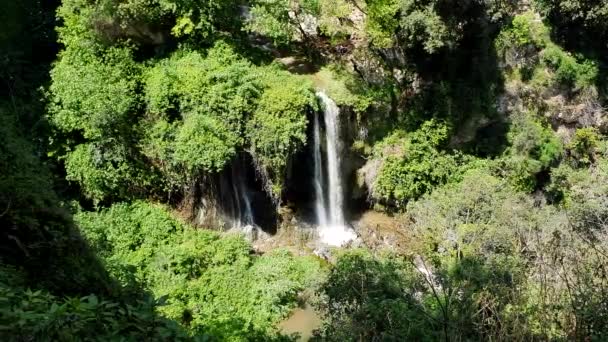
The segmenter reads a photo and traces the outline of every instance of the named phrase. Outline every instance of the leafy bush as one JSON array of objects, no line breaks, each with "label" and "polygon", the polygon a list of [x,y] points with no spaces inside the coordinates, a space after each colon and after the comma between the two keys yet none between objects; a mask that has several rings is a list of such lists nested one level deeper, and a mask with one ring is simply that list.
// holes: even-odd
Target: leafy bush
[{"label": "leafy bush", "polygon": [[[591,40],[596,39],[601,41],[608,32],[608,6],[605,2],[601,1],[569,0],[535,0],[535,3],[542,13],[547,17],[560,29],[570,29],[577,32],[580,29],[584,29]],[[577,33],[575,36],[580,37]]]},{"label": "leafy bush", "polygon": [[374,185],[373,194],[377,199],[394,203],[398,206],[403,206],[407,201],[418,198],[425,193],[430,191],[435,187],[446,183],[458,176],[458,167],[464,163],[464,157],[460,155],[446,152],[444,150],[448,137],[448,127],[444,124],[432,120],[424,123],[420,129],[412,133],[406,134],[397,132],[387,138],[375,147],[376,155],[383,159],[383,164]]},{"label": "leafy bush", "polygon": [[251,15],[246,26],[249,31],[255,32],[270,38],[276,45],[285,45],[297,40],[306,38],[306,32],[302,29],[301,22],[308,16],[313,16],[319,13],[319,0],[300,0],[293,2],[287,2],[283,0],[257,0],[252,2]]},{"label": "leafy bush", "polygon": [[432,340],[440,337],[433,320],[429,319],[420,300],[421,293],[417,291],[424,290],[424,282],[410,262],[391,255],[375,257],[367,250],[352,250],[339,255],[321,289],[321,301],[318,306],[325,315],[324,325],[317,334],[315,340],[330,341],[363,340],[367,341],[408,339],[421,340]]},{"label": "leafy bush", "polygon": [[606,193],[603,178],[607,174],[602,170],[584,171],[586,177],[570,178],[573,184],[565,210],[535,204],[531,198],[509,186],[507,182],[483,170],[467,170],[460,182],[448,184],[407,205],[408,230],[413,237],[403,256],[374,254],[362,251],[351,251],[339,256],[323,286],[321,308],[327,317],[318,337],[322,340],[374,340],[400,338],[423,340],[432,340],[452,338],[466,340],[522,340],[601,339],[606,336],[605,324],[608,314],[601,298],[608,288],[608,278],[603,270],[608,249],[605,226]]},{"label": "leafy bush", "polygon": [[87,37],[92,40],[112,43],[129,40],[143,45],[150,44],[157,44],[170,35],[181,38],[196,38],[201,41],[206,41],[219,30],[238,30],[240,24],[238,6],[240,2],[235,0],[223,1],[211,1],[203,3],[195,3],[191,1],[154,0],[150,1],[132,0],[117,2],[110,0],[103,0],[92,3],[84,0],[64,0],[59,10],[59,15],[66,24],[60,31],[63,42],[68,44],[80,38]]},{"label": "leafy bush", "polygon": [[600,140],[601,140],[597,129],[592,127],[580,128],[576,130],[574,136],[566,148],[575,166],[588,166],[594,162],[599,148]]},{"label": "leafy bush", "polygon": [[[106,198],[123,198],[133,196],[131,192],[138,193],[146,186],[146,177],[139,177],[143,174],[152,175],[142,164],[142,158],[132,144],[135,133],[134,127],[137,121],[136,113],[139,106],[139,95],[137,91],[140,80],[140,68],[132,59],[131,51],[126,48],[110,48],[98,55],[82,46],[69,46],[61,55],[60,59],[51,72],[52,82],[49,90],[51,103],[49,107],[50,120],[58,131],[54,154],[58,158],[65,159],[68,180],[77,181],[84,190],[86,196],[96,201],[100,201]],[[68,140],[64,137],[75,137]]]},{"label": "leafy bush", "polygon": [[539,223],[544,221],[531,199],[511,188],[506,182],[482,170],[471,170],[464,175],[462,181],[439,189],[408,206],[408,214],[412,223],[410,228],[418,238],[419,244],[413,250],[425,260],[424,269],[433,272],[433,278],[437,283],[435,287],[440,296],[444,311],[439,317],[446,322],[449,336],[467,336],[472,339],[479,339],[483,336],[514,340],[526,340],[534,338],[538,332],[527,329],[536,318],[528,311],[535,307],[529,305],[525,286],[528,282],[528,262],[523,251],[529,238],[533,238]]},{"label": "leafy bush", "polygon": [[140,69],[132,59],[131,51],[126,48],[111,48],[98,55],[81,46],[69,46],[61,55],[51,74],[52,83],[50,87],[51,99],[51,119],[57,128],[65,132],[78,132],[88,139],[99,139],[109,135],[114,136],[118,133],[128,131],[133,121],[132,114],[137,109],[138,101],[137,89],[140,75]]},{"label": "leafy bush", "polygon": [[273,68],[261,70],[265,85],[265,90],[251,119],[247,124],[245,133],[250,143],[250,150],[256,161],[269,174],[272,185],[271,193],[275,198],[279,198],[282,190],[284,173],[290,156],[291,156],[306,144],[306,130],[308,123],[306,112],[317,107],[311,84],[298,77],[289,76]]},{"label": "leafy bush", "polygon": [[561,83],[573,87],[577,90],[593,85],[598,75],[598,67],[596,63],[592,61],[583,59],[579,60],[570,54],[564,51],[556,45],[551,44],[541,53],[541,60],[548,66],[554,70],[557,80]]},{"label": "leafy bush", "polygon": [[599,70],[597,62],[577,55],[573,55],[563,49],[552,41],[549,28],[534,12],[528,11],[514,17],[512,23],[501,31],[495,42],[498,51],[503,54],[508,64],[517,67],[515,71],[521,74],[530,74],[526,77],[521,77],[525,81],[530,80],[531,84],[537,85],[543,89],[553,85],[549,82],[544,82],[538,78],[547,78],[542,71],[551,70],[551,80],[559,85],[565,86],[577,91],[594,85],[597,79]]},{"label": "leafy bush", "polygon": [[515,47],[522,48],[531,45],[539,49],[544,48],[549,40],[549,29],[536,17],[534,12],[528,11],[514,17],[511,24],[501,31],[500,35],[496,39],[496,44],[499,51]]},{"label": "leafy bush", "polygon": [[[149,71],[146,82],[146,98],[149,110],[155,114],[142,126],[146,131],[144,151],[159,162],[170,178],[180,180],[174,174],[186,169],[190,178],[201,172],[220,172],[240,149],[248,148],[262,171],[268,175],[269,189],[272,195],[278,198],[282,189],[284,172],[288,159],[305,144],[307,123],[306,111],[317,106],[310,84],[299,77],[291,75],[275,66],[267,67],[256,67],[239,57],[225,44],[218,43],[205,57],[196,52],[178,52],[168,60],[162,61]],[[175,112],[180,114],[181,118],[175,118]]]},{"label": "leafy bush", "polygon": [[179,128],[175,138],[174,156],[175,162],[182,164],[189,173],[195,175],[202,170],[210,172],[216,172],[221,171],[224,167],[236,154],[236,145],[239,139],[235,132],[226,127],[225,123],[214,117],[210,117],[203,114],[196,114],[192,113],[184,121],[183,125]]},{"label": "leafy bush", "polygon": [[[133,304],[104,300],[93,294],[81,297],[72,297],[60,298],[41,290],[34,291],[23,287],[24,281],[19,273],[14,269],[0,264],[2,275],[0,279],[0,335],[10,341],[34,340],[39,341],[73,341],[77,340],[96,341],[136,341],[140,340],[159,341],[171,340],[182,341],[194,340],[179,325],[157,315],[155,309],[158,303],[148,300],[137,301]],[[196,338],[201,339],[205,336],[201,335]]]},{"label": "leafy bush", "polygon": [[[80,43],[74,42],[66,48],[52,72],[50,119],[58,131],[55,155],[65,161],[69,180],[78,182],[86,196],[98,202],[110,199],[129,199],[152,193],[182,189],[200,179],[201,175],[220,172],[241,151],[247,149],[253,154],[262,170],[269,174],[268,181],[276,196],[281,193],[285,167],[290,157],[304,145],[307,124],[306,111],[317,106],[310,84],[276,67],[257,67],[239,56],[226,43],[218,42],[205,54],[185,49],[175,52],[168,58],[148,63],[151,67],[145,70],[146,64],[133,61],[131,48],[93,44],[96,49],[89,51]],[[139,99],[145,99],[145,115]],[[76,79],[76,88],[70,79]],[[165,179],[156,178],[160,173]]]},{"label": "leafy bush", "polygon": [[173,218],[164,208],[140,202],[130,204],[118,204],[98,213],[79,213],[76,218],[90,243],[103,259],[111,274],[122,282],[126,291],[139,291],[139,282],[158,299],[164,298],[165,304],[158,310],[166,317],[179,322],[193,332],[205,332],[223,339],[238,340],[252,336],[273,334],[275,324],[295,306],[298,292],[307,287],[311,287],[322,275],[319,261],[311,257],[294,257],[289,252],[278,251],[259,257],[251,256],[249,244],[241,237],[236,235],[224,237],[217,233],[192,229]]},{"label": "leafy bush", "polygon": [[80,144],[65,156],[66,179],[77,182],[81,185],[83,194],[97,202],[107,198],[128,198],[143,193],[145,186],[151,184],[154,175],[142,165],[133,159],[139,154],[123,144],[116,144],[113,140],[107,141]]},{"label": "leafy bush", "polygon": [[530,114],[519,114],[514,117],[508,137],[510,145],[505,152],[503,158],[499,159],[496,164],[497,172],[510,180],[511,184],[520,190],[530,192],[536,189],[537,185],[536,175],[544,171],[561,159],[563,152],[563,147],[561,142],[552,130],[544,125]]}]

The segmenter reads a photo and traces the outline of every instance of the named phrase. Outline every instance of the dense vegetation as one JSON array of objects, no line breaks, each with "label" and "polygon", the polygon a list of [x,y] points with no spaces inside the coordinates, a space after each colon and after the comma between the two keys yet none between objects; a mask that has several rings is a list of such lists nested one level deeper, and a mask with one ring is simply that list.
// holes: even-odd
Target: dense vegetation
[{"label": "dense vegetation", "polygon": [[[277,326],[303,299],[313,303],[324,321],[313,339],[334,341],[435,340],[573,340],[600,341],[608,339],[608,161],[608,5],[603,1],[563,0],[504,1],[318,0],[25,0],[0,3],[0,231],[0,339],[8,341],[291,340]],[[347,205],[355,217],[363,210],[377,210],[401,223],[398,233],[408,237],[407,245],[365,246],[337,249],[324,261],[305,248],[257,252],[243,235],[202,228],[200,214],[221,203],[238,172],[250,178],[248,186],[274,228],[285,229],[307,210],[297,207],[312,195],[304,195],[312,118],[320,108],[314,92],[323,90],[341,107],[348,195],[359,192],[364,204]]]}]

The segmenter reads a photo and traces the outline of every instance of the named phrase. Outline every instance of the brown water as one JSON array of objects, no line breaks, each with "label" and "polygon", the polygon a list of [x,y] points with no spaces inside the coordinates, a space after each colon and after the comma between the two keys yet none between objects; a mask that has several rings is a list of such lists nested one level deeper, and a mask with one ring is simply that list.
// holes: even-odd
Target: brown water
[{"label": "brown water", "polygon": [[289,334],[298,333],[300,336],[299,341],[307,341],[313,336],[313,331],[321,326],[321,319],[317,312],[307,303],[303,308],[296,308],[286,320],[282,321],[279,325],[281,332],[285,334]]}]

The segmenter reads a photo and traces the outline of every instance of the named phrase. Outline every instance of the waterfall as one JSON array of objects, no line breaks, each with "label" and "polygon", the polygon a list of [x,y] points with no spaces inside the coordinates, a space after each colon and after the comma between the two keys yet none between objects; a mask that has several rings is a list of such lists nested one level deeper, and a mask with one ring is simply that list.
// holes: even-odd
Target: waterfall
[{"label": "waterfall", "polygon": [[315,113],[314,122],[313,142],[314,146],[313,152],[314,160],[314,183],[316,199],[315,204],[315,208],[317,219],[317,224],[322,227],[327,226],[327,216],[322,181],[323,183],[323,169],[321,153],[320,124],[319,126],[319,113]]},{"label": "waterfall", "polygon": [[232,174],[231,180],[234,197],[234,227],[240,229],[249,226],[251,227],[255,225],[251,201],[250,197],[250,193],[243,177],[243,172],[239,172],[237,168],[237,163],[233,163],[231,172]]},{"label": "waterfall", "polygon": [[234,199],[232,203],[231,202],[232,210],[233,224],[233,228],[240,228],[242,220],[241,219],[241,204],[240,206],[241,198],[239,188],[236,180],[239,176],[238,171],[234,163],[233,163],[231,167],[231,178],[230,180],[232,188],[232,192]]},{"label": "waterfall", "polygon": [[[327,169],[327,181],[324,183],[321,153],[321,143],[318,113],[315,117],[314,130],[314,147],[315,179],[316,203],[315,207],[320,228],[319,233],[321,240],[327,244],[339,246],[355,238],[355,234],[346,224],[343,205],[344,197],[343,182],[341,176],[341,154],[342,150],[340,134],[340,123],[339,118],[340,110],[336,103],[323,92],[318,92],[317,96],[321,102],[324,116]],[[325,195],[322,184],[327,184],[327,206],[325,202]]]},{"label": "waterfall", "polygon": [[254,226],[255,224],[254,219],[251,202],[250,193],[242,177],[239,177],[239,183],[241,191],[240,192],[241,198],[244,204],[244,211],[242,219],[242,224],[247,225]]},{"label": "waterfall", "polygon": [[343,189],[340,169],[341,163],[340,157],[341,147],[341,143],[339,133],[339,108],[334,101],[329,98],[325,93],[319,91],[318,95],[322,102],[324,111],[324,119],[326,134],[327,165],[328,175],[328,190],[329,194],[328,209],[329,224],[339,226],[344,225],[343,204]]}]

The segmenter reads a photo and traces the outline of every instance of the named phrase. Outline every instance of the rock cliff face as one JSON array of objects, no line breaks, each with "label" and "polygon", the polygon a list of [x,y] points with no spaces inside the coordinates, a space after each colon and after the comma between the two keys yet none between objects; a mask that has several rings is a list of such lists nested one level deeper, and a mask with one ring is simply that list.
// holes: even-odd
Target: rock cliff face
[{"label": "rock cliff face", "polygon": [[549,120],[554,130],[558,132],[563,139],[567,141],[576,128],[594,127],[605,133],[608,129],[608,113],[601,103],[595,86],[574,93],[566,87],[549,87],[540,89],[516,80],[507,83],[503,92],[497,101],[497,110],[503,117],[507,118],[513,113],[526,111],[532,108]]},{"label": "rock cliff face", "polygon": [[278,220],[276,205],[264,190],[261,180],[256,174],[251,158],[244,154],[237,158],[221,172],[199,182],[185,201],[186,210],[190,212],[189,216],[196,225],[203,227],[212,227],[223,230],[236,229],[244,230],[261,229],[268,233],[276,232]]},{"label": "rock cliff face", "polygon": [[501,73],[506,78],[504,90],[497,100],[498,113],[507,118],[513,113],[532,110],[545,117],[564,140],[568,141],[575,128],[594,127],[605,133],[608,128],[608,113],[602,105],[596,84],[600,77],[597,66],[583,57],[566,51],[551,40],[548,28],[537,13],[527,11],[518,18],[520,25],[512,29],[515,34],[528,34],[527,43],[509,41],[504,45],[499,65]]}]

